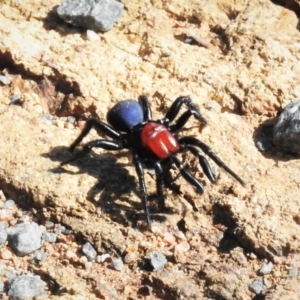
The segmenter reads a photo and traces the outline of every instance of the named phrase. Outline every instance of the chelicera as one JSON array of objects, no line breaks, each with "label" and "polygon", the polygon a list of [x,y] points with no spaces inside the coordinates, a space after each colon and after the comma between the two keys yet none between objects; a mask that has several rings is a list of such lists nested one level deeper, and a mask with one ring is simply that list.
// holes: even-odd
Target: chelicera
[{"label": "chelicera", "polygon": [[[163,191],[164,186],[169,183],[169,172],[171,167],[174,166],[178,169],[182,177],[200,193],[203,193],[203,184],[196,178],[191,173],[188,168],[183,165],[177,154],[184,151],[189,151],[198,158],[201,167],[204,173],[212,183],[216,182],[217,178],[207,160],[201,151],[214,161],[218,166],[222,168],[244,186],[244,181],[234,172],[204,143],[198,139],[192,136],[180,136],[178,133],[192,116],[193,116],[205,126],[206,122],[197,107],[188,96],[180,96],[173,103],[163,119],[157,120],[152,120],[152,114],[149,102],[146,96],[140,96],[138,101],[132,100],[125,100],[118,103],[109,110],[107,114],[107,120],[109,125],[97,119],[88,119],[84,128],[78,137],[71,145],[69,149],[73,151],[93,127],[111,139],[100,139],[92,141],[84,145],[82,149],[73,156],[60,164],[63,165],[67,164],[87,154],[92,148],[96,147],[113,151],[127,149],[131,152],[133,164],[134,165],[138,176],[142,200],[148,225],[151,223],[147,200],[148,196],[144,176],[144,168],[155,169],[156,179],[157,194],[161,200],[161,207],[165,207]],[[178,115],[182,105],[186,105],[187,109],[175,120]]]}]

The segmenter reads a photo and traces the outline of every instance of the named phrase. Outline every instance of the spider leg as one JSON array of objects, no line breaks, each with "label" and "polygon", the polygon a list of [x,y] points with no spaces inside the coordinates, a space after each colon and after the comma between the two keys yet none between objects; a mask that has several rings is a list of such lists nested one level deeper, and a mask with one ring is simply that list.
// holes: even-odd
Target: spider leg
[{"label": "spider leg", "polygon": [[152,113],[149,101],[147,97],[142,95],[138,99],[143,111],[143,116],[144,116],[143,120],[147,122],[147,121],[152,120]]},{"label": "spider leg", "polygon": [[169,109],[165,117],[166,122],[172,122],[177,116],[181,107],[183,104],[187,105],[188,109],[188,111],[183,114],[178,120],[174,128],[174,131],[181,129],[188,120],[192,115],[204,125],[208,124],[207,123],[207,122],[201,114],[197,106],[194,104],[189,96],[179,96],[173,103]]},{"label": "spider leg", "polygon": [[172,161],[176,166],[179,169],[180,173],[185,180],[196,188],[198,192],[203,193],[204,189],[202,183],[195,178],[190,172],[189,170],[184,167],[182,163],[178,158],[174,156],[174,157],[171,158]]},{"label": "spider leg", "polygon": [[222,168],[234,178],[242,185],[243,185],[244,187],[245,183],[241,177],[240,177],[225,164],[210,148],[209,146],[197,139],[193,137],[180,137],[179,140],[180,143],[183,143],[187,145],[197,146],[198,147],[208,156],[220,167]]},{"label": "spider leg", "polygon": [[156,175],[156,184],[157,194],[158,196],[161,200],[161,205],[162,209],[165,209],[165,202],[163,190],[164,190],[164,171],[162,166],[160,162],[156,162],[154,166],[154,168]]},{"label": "spider leg", "polygon": [[60,163],[61,166],[64,165],[68,164],[73,161],[84,156],[88,153],[89,153],[92,148],[96,147],[101,148],[107,150],[119,150],[124,149],[124,146],[122,142],[121,141],[101,140],[96,140],[88,143],[83,146],[82,150],[78,151],[77,153],[68,159]]},{"label": "spider leg", "polygon": [[142,195],[142,201],[144,206],[144,210],[145,210],[148,227],[152,226],[151,225],[151,223],[149,211],[147,203],[148,199],[146,198],[148,197],[147,190],[144,177],[144,173],[142,163],[137,153],[133,153],[133,163],[135,167],[139,179],[139,183]]},{"label": "spider leg", "polygon": [[102,132],[106,135],[114,139],[119,139],[121,136],[121,134],[109,125],[99,120],[95,119],[88,119],[86,122],[85,126],[80,134],[71,145],[69,148],[70,151],[73,151],[78,144],[82,141],[85,136],[89,133],[92,128],[96,129],[98,131]]},{"label": "spider leg", "polygon": [[194,155],[199,158],[199,162],[204,173],[212,183],[215,183],[217,181],[217,177],[216,176],[213,172],[206,158],[194,147],[190,145],[187,145],[186,148]]}]

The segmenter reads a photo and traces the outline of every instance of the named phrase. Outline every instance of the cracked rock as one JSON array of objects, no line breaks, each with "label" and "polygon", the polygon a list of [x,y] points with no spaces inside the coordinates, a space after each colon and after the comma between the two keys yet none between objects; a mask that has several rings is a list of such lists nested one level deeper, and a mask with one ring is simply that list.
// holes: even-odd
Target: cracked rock
[{"label": "cracked rock", "polygon": [[123,12],[124,7],[123,4],[117,1],[113,0],[66,0],[58,7],[57,12],[62,19],[66,22],[71,24],[75,26],[82,27],[95,31],[108,31],[112,29],[114,23],[119,19]]}]

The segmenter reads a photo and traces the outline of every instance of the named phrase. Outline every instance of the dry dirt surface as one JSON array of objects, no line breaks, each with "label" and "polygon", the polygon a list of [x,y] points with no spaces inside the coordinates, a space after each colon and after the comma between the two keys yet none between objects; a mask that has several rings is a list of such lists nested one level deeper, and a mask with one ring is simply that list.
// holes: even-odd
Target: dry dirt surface
[{"label": "dry dirt surface", "polygon": [[[27,271],[41,276],[47,284],[47,299],[273,299],[300,299],[300,282],[297,271],[300,266],[300,196],[299,157],[279,152],[273,148],[263,153],[256,146],[256,139],[262,126],[273,120],[286,104],[300,97],[300,64],[299,1],[239,0],[206,1],[196,0],[150,1],[124,0],[125,12],[110,32],[97,34],[99,38],[91,39],[85,30],[72,27],[59,19],[55,12],[60,0],[34,1],[2,0],[0,4],[0,72],[11,79],[10,85],[0,85],[0,175],[1,203],[11,197],[21,210],[18,215],[26,214],[42,226],[49,220],[66,226],[73,234],[60,236],[55,244],[44,243],[42,249],[48,253],[48,258],[39,265],[32,265],[29,258],[10,254],[8,245],[2,246],[2,267]],[[141,93],[149,97],[155,118],[161,118],[177,96],[188,95],[198,104],[209,125],[203,128],[192,118],[186,126],[181,135],[195,135],[210,146],[247,183],[244,187],[211,162],[220,179],[213,186],[203,174],[197,160],[186,152],[181,155],[182,160],[205,186],[204,194],[200,195],[180,177],[174,182],[179,191],[165,190],[167,211],[157,213],[155,197],[149,203],[153,220],[152,229],[147,231],[135,173],[129,153],[125,151],[116,153],[96,149],[87,156],[61,168],[58,163],[69,157],[67,148],[78,135],[87,117],[98,117],[105,121],[107,110],[122,99],[137,99]],[[122,258],[124,266],[120,271],[112,268],[109,261],[88,265],[80,250],[82,243],[89,241],[100,255],[110,254],[111,259]],[[162,270],[152,271],[147,264],[147,259],[153,250],[165,255],[168,261]],[[155,178],[152,171],[146,171],[146,183],[150,194],[155,193]],[[258,296],[248,288],[255,280],[264,286]],[[270,260],[274,265],[269,274],[260,275],[258,271]],[[8,105],[13,95],[21,96],[19,105]],[[93,130],[83,142],[100,138]],[[11,226],[15,220],[2,217]],[[70,122],[70,116],[77,118],[75,123]],[[197,212],[189,204],[195,202]],[[1,274],[1,281],[8,280]]]}]

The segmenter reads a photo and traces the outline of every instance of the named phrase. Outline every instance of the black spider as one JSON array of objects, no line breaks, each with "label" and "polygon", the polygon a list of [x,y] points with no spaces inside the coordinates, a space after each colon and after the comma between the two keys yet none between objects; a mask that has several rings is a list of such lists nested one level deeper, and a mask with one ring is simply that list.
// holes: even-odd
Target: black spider
[{"label": "black spider", "polygon": [[[201,153],[199,149],[243,185],[244,181],[227,166],[222,161],[207,145],[194,137],[190,136],[180,136],[176,134],[184,126],[192,115],[198,120],[205,125],[206,121],[202,116],[197,107],[188,96],[182,96],[177,98],[173,103],[164,118],[160,120],[153,121],[150,105],[146,96],[140,96],[138,102],[134,100],[125,100],[118,103],[107,112],[107,120],[110,125],[96,119],[91,119],[87,120],[85,127],[77,138],[70,147],[70,151],[73,151],[76,147],[89,132],[93,128],[112,139],[101,139],[90,142],[84,145],[82,150],[78,152],[71,158],[61,163],[61,165],[67,164],[85,155],[94,147],[98,147],[107,150],[116,150],[129,149],[132,155],[135,168],[137,173],[142,194],[142,200],[146,215],[148,226],[151,223],[147,203],[147,191],[144,178],[143,167],[155,170],[156,178],[157,193],[162,200],[162,206],[164,207],[163,187],[168,181],[168,174],[172,165],[175,165],[179,170],[183,178],[190,184],[196,188],[198,192],[202,193],[204,189],[202,183],[194,177],[176,156],[177,153],[188,150],[199,159],[199,162],[204,173],[213,184],[217,179],[205,157]],[[181,107],[184,103],[188,109],[172,124],[171,124],[177,116]]]}]

